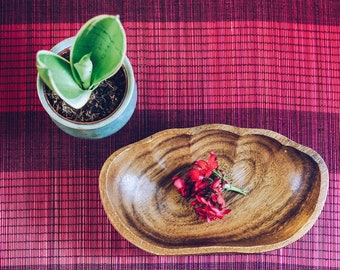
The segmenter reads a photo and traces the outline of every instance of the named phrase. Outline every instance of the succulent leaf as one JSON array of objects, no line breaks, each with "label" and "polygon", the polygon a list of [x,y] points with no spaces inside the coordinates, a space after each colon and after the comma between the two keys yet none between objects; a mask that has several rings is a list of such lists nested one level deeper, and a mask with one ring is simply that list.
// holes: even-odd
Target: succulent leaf
[{"label": "succulent leaf", "polygon": [[81,83],[82,87],[85,89],[89,89],[91,85],[91,78],[93,67],[93,65],[91,59],[90,60],[91,53],[84,55],[80,60],[79,62],[74,64],[75,69],[77,72],[79,76]]},{"label": "succulent leaf", "polygon": [[80,75],[75,71],[74,63],[78,63],[84,55],[91,54],[91,59],[93,66],[91,84],[95,85],[115,74],[121,66],[126,53],[126,39],[125,32],[118,16],[100,15],[91,19],[86,23],[82,27],[77,34],[76,39],[71,54],[70,59],[72,71],[77,82],[81,83]]},{"label": "succulent leaf", "polygon": [[91,94],[91,91],[84,91],[77,83],[73,78],[70,65],[68,61],[61,57],[49,51],[42,50],[37,53],[37,63],[36,63],[39,75],[46,85],[51,89],[55,91],[58,96],[71,106],[78,109],[84,106],[88,100]]}]

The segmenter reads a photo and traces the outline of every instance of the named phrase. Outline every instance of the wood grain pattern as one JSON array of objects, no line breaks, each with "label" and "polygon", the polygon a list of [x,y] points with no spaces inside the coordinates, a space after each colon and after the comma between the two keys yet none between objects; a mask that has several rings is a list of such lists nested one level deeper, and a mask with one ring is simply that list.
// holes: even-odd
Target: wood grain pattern
[{"label": "wood grain pattern", "polygon": [[[194,254],[224,252],[243,252],[250,253],[267,251],[283,247],[299,239],[312,227],[320,214],[327,196],[328,184],[328,170],[322,158],[313,150],[298,144],[279,134],[268,130],[254,129],[244,129],[226,125],[213,124],[185,129],[173,129],[162,131],[136,143],[127,146],[115,152],[106,160],[101,171],[99,184],[101,197],[104,208],[111,223],[120,234],[133,244],[151,253],[167,255]],[[249,194],[245,196],[234,193],[228,193],[226,198],[227,206],[233,211],[222,220],[207,223],[200,221],[186,200],[174,188],[172,179],[173,175],[186,173],[196,159],[207,159],[211,150],[215,152],[221,165],[230,176],[236,186],[248,190]]]}]

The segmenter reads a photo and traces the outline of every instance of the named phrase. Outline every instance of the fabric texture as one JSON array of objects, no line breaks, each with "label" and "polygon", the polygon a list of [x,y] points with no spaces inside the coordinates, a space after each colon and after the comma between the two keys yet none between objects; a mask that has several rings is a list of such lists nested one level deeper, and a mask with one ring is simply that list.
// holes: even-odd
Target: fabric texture
[{"label": "fabric texture", "polygon": [[[0,0],[0,245],[0,269],[340,269],[340,151],[339,147],[340,99],[340,2],[333,0],[273,1],[269,0],[213,1],[177,1],[100,1]],[[323,211],[312,229],[298,241],[282,249],[256,254],[213,254],[186,256],[157,256],[137,248],[122,237],[110,224],[101,204],[98,188],[98,178],[101,167],[109,155],[119,148],[135,142],[164,129],[195,126],[209,123],[220,123],[241,127],[270,129],[318,152],[324,158],[329,170],[329,192]],[[37,95],[36,82],[35,53],[41,49],[49,49],[62,40],[74,35],[82,24],[92,17],[104,13],[119,14],[127,35],[128,48],[127,53],[134,70],[138,91],[137,107],[131,119],[123,129],[108,138],[92,141],[73,138],[57,128],[42,108]]]}]

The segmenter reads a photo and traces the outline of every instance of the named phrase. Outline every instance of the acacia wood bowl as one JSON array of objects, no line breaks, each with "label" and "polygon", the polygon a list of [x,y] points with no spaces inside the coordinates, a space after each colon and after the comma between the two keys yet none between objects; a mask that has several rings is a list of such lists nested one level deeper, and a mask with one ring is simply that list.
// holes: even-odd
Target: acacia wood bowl
[{"label": "acacia wood bowl", "polygon": [[[258,129],[247,129],[218,124],[213,124],[190,128],[165,130],[116,151],[106,160],[101,170],[99,184],[101,198],[104,209],[114,228],[125,238],[138,247],[151,253],[163,255],[174,255],[231,252],[251,253],[268,251],[281,248],[301,238],[313,226],[322,210],[328,191],[328,170],[323,160],[318,153],[279,134],[268,130]],[[172,176],[187,172],[197,159],[208,159],[210,151],[215,152],[220,165],[231,177],[234,185],[250,192],[245,196],[231,192],[227,192],[226,199],[227,207],[233,210],[221,220],[208,223],[200,220],[186,199],[182,197],[173,185]]]}]

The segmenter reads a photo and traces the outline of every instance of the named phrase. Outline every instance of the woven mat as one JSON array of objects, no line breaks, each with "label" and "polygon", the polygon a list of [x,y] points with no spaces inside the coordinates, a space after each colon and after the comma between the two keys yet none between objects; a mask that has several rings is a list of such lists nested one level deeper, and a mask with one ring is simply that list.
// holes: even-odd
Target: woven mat
[{"label": "woven mat", "polygon": [[[340,267],[340,165],[339,135],[340,83],[340,2],[316,0],[292,1],[224,1],[220,0],[130,1],[45,1],[41,0],[23,1],[2,1],[0,3],[0,144],[0,269],[327,269]],[[101,205],[98,189],[98,177],[101,167],[108,156],[121,147],[168,128],[196,126],[208,123],[219,123],[245,127],[263,128],[273,130],[317,151],[324,159],[329,169],[330,185],[328,197],[322,213],[312,229],[298,241],[282,249],[258,254],[214,254],[191,256],[156,256],[139,249],[120,236],[110,224]],[[35,53],[41,49],[49,49],[61,40],[74,35],[82,24],[90,18],[101,13],[120,14],[127,35],[128,47],[127,54],[133,66],[138,87],[138,103],[133,117],[123,129],[111,137],[96,141],[81,140],[68,136],[57,128],[42,109],[36,93]]]}]

